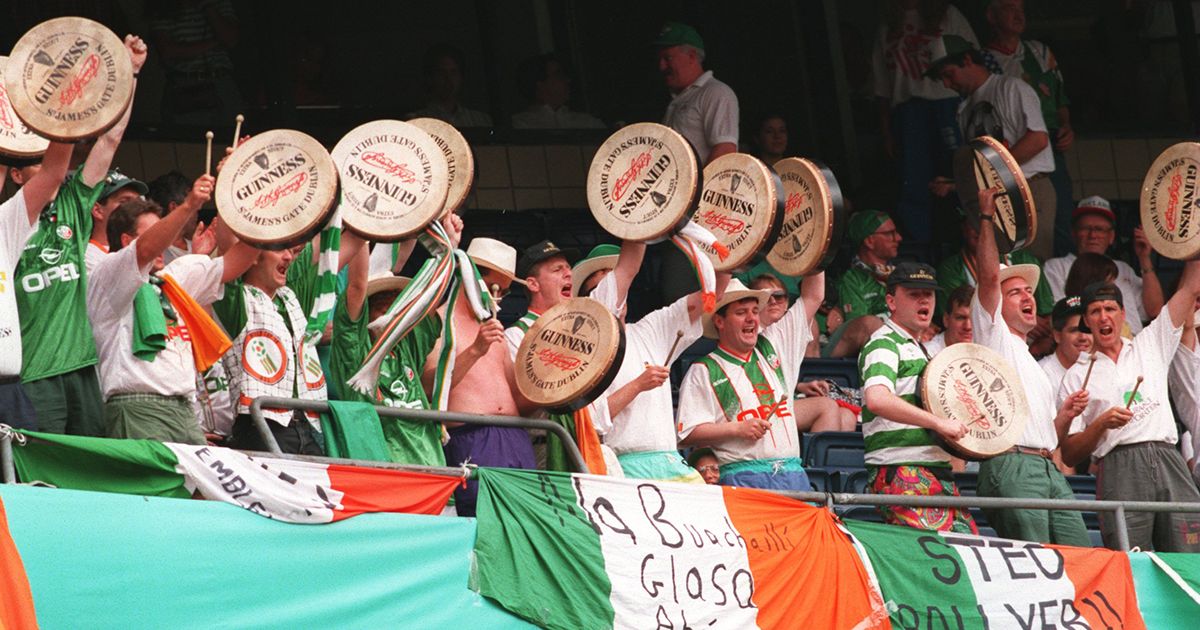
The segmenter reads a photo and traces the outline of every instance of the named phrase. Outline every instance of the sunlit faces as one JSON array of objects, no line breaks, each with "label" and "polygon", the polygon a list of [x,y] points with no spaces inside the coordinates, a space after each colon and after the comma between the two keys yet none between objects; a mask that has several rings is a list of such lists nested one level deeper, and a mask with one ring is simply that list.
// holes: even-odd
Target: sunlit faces
[{"label": "sunlit faces", "polygon": [[1057,330],[1053,331],[1053,336],[1057,346],[1056,352],[1063,358],[1068,365],[1073,364],[1081,354],[1090,352],[1092,345],[1092,334],[1080,332],[1081,315],[1070,315],[1061,331]]},{"label": "sunlit faces", "polygon": [[1083,320],[1092,333],[1093,343],[1097,349],[1109,349],[1121,346],[1120,335],[1125,318],[1124,309],[1114,300],[1100,300],[1088,304]]},{"label": "sunlit faces", "polygon": [[531,294],[536,294],[547,308],[571,297],[572,279],[572,269],[564,256],[554,256],[535,265],[529,278],[526,279],[527,287]]},{"label": "sunlit faces", "polygon": [[889,308],[892,312],[892,319],[899,325],[911,334],[915,334],[928,328],[932,320],[936,298],[934,289],[918,288],[912,288],[897,286],[892,293],[886,295],[886,301]]},{"label": "sunlit faces", "polygon": [[1112,223],[1106,218],[1097,214],[1084,214],[1076,219],[1073,224],[1073,232],[1077,253],[1089,253],[1104,254],[1114,241],[1115,231]]},{"label": "sunlit faces", "polygon": [[959,305],[943,315],[943,325],[945,329],[945,345],[951,345],[957,343],[968,343],[973,341],[973,328],[969,305]]},{"label": "sunlit faces", "polygon": [[689,86],[699,74],[700,61],[696,50],[690,47],[680,45],[658,50],[658,66],[668,90],[678,92]]},{"label": "sunlit faces", "polygon": [[756,345],[760,323],[758,301],[754,298],[748,298],[729,304],[713,315],[713,324],[717,331],[721,345],[739,354],[745,354],[752,350]]},{"label": "sunlit faces", "polygon": [[883,222],[876,231],[864,239],[864,246],[876,257],[882,260],[890,260],[896,257],[902,238],[893,220],[889,219]]},{"label": "sunlit faces", "polygon": [[245,278],[246,282],[263,290],[273,296],[274,292],[286,285],[288,269],[298,254],[302,246],[278,251],[268,250],[263,250],[257,263],[247,271]]},{"label": "sunlit faces", "polygon": [[1036,303],[1033,289],[1024,278],[1012,277],[1003,282],[1001,286],[1002,300],[1002,314],[1006,323],[1020,334],[1026,334],[1034,328],[1037,324]]}]

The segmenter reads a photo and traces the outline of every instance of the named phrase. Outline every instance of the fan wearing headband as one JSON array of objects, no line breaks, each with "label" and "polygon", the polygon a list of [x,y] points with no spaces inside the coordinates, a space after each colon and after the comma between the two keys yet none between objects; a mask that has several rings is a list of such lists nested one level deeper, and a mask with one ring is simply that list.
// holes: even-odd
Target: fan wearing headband
[{"label": "fan wearing headband", "polygon": [[[939,439],[954,440],[966,435],[967,427],[960,421],[936,416],[922,408],[918,382],[931,358],[917,337],[929,327],[933,316],[938,285],[934,269],[926,264],[906,262],[896,266],[887,279],[887,303],[891,317],[872,335],[859,356],[859,369],[864,390],[863,429],[866,444],[865,461],[870,479],[869,490],[874,493],[958,496],[950,467],[951,456],[940,444]],[[932,530],[977,533],[977,527],[966,509],[881,506],[879,510],[887,523]]]},{"label": "fan wearing headband", "polygon": [[824,298],[824,273],[818,273],[803,278],[800,297],[779,320],[764,328],[759,325],[770,292],[747,289],[739,280],[730,281],[714,312],[702,316],[705,337],[718,339],[717,349],[691,366],[681,384],[677,423],[681,446],[712,446],[720,464],[720,484],[727,485],[802,491],[811,489],[800,459],[800,441],[796,423],[793,396],[804,351],[811,338],[813,317]]},{"label": "fan wearing headband", "polygon": [[[980,464],[978,492],[980,496],[1023,498],[1070,499],[1074,494],[1051,456],[1072,422],[1087,403],[1087,392],[1075,392],[1061,401],[1056,400],[1056,384],[1038,365],[1029,348],[1028,336],[1038,326],[1035,293],[1041,277],[1036,264],[1003,265],[998,262],[995,231],[995,189],[983,189],[978,194],[981,220],[976,270],[977,290],[971,306],[973,333],[976,342],[1000,354],[1018,372],[1031,415],[1014,447]],[[1003,538],[1088,547],[1090,543],[1080,512],[1059,510],[985,509],[988,521]]]},{"label": "fan wearing headband", "polygon": [[[1090,457],[1097,470],[1097,499],[1120,500],[1200,502],[1200,494],[1176,445],[1180,437],[1171,411],[1168,387],[1170,365],[1180,345],[1185,321],[1193,316],[1194,304],[1200,292],[1200,261],[1187,262],[1177,290],[1167,302],[1164,310],[1131,340],[1120,337],[1126,315],[1121,288],[1112,283],[1095,283],[1086,287],[1081,298],[1083,328],[1092,333],[1096,359],[1093,367],[1082,357],[1065,376],[1057,394],[1060,400],[1079,390],[1086,389],[1089,402],[1063,442],[1063,461],[1072,466]],[[1200,515],[1183,513],[1130,513],[1124,515],[1131,545],[1147,550],[1178,552],[1200,552]],[[1100,514],[1100,523],[1105,547],[1117,548],[1115,515]]]}]

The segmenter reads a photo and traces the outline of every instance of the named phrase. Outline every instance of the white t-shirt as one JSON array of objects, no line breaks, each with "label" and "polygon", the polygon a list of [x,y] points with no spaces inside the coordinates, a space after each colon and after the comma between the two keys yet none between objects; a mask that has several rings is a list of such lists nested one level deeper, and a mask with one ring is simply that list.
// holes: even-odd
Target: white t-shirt
[{"label": "white t-shirt", "polygon": [[37,223],[30,223],[23,190],[18,190],[12,197],[0,204],[0,376],[12,377],[19,375],[22,367],[22,349],[14,272],[26,242],[36,229]]},{"label": "white t-shirt", "polygon": [[[753,354],[767,382],[774,391],[772,397],[778,400],[776,407],[767,414],[772,428],[758,441],[728,440],[712,445],[719,463],[724,464],[740,461],[800,457],[800,444],[795,421],[793,395],[805,348],[811,337],[810,322],[804,307],[804,300],[796,301],[779,321],[758,333],[771,343],[777,355],[764,357],[756,350]],[[677,415],[679,438],[684,440],[698,425],[729,422],[714,390],[707,367],[700,361],[690,367],[681,385]],[[730,367],[717,353],[709,354],[725,369],[725,374],[738,397],[743,413],[752,411],[760,417],[760,400],[744,370]],[[780,366],[785,381],[780,383],[774,365]]]},{"label": "white t-shirt", "polygon": [[85,250],[85,266],[89,275],[97,265],[101,261],[108,255],[110,249],[100,246],[96,242],[89,240],[88,244]]},{"label": "white t-shirt", "polygon": [[[675,350],[675,357],[703,335],[699,318],[693,321],[688,314],[688,297],[684,296],[666,307],[653,311],[640,320],[625,327],[626,343],[625,355],[619,372],[604,395],[608,397],[643,373],[645,363],[669,366],[667,354],[675,343],[677,331],[684,333]],[[670,382],[666,381],[656,389],[640,393],[618,414],[612,418],[614,427],[605,437],[605,442],[619,454],[650,451],[674,451],[678,449]]]},{"label": "white t-shirt", "polygon": [[1193,436],[1200,432],[1200,353],[1181,344],[1172,360],[1169,372],[1169,390],[1180,420]]},{"label": "white t-shirt", "polygon": [[728,85],[714,78],[712,71],[706,71],[691,84],[673,97],[666,110],[663,123],[683,135],[696,150],[701,168],[706,164],[713,147],[723,143],[737,144],[739,136],[739,108],[737,96]]},{"label": "white t-shirt", "polygon": [[[1125,405],[1139,375],[1145,378],[1132,405],[1133,419],[1123,427],[1107,431],[1092,456],[1096,459],[1103,457],[1115,446],[1156,440],[1174,445],[1179,439],[1169,402],[1168,383],[1169,368],[1180,342],[1182,327],[1173,326],[1168,310],[1164,308],[1160,315],[1132,340],[1122,339],[1122,348],[1115,364],[1107,355],[1098,352],[1087,390],[1090,396],[1089,404],[1071,427],[1071,434],[1080,432],[1099,415],[1111,407]],[[1088,368],[1089,355],[1081,354],[1079,361],[1069,369],[1059,389],[1057,397],[1059,404],[1081,387]]]},{"label": "white t-shirt", "polygon": [[945,335],[945,331],[939,333],[923,344],[926,351],[931,358],[935,356],[946,348]]},{"label": "white t-shirt", "polygon": [[544,104],[532,105],[525,110],[513,115],[511,120],[513,129],[601,129],[605,127],[604,123],[599,119],[589,114],[582,112],[575,112],[564,106],[556,110]]},{"label": "white t-shirt", "polygon": [[1057,392],[1065,375],[1070,367],[1064,367],[1056,354],[1053,353],[1042,358],[1038,362],[1050,380],[1051,385],[1057,401]]},{"label": "white t-shirt", "polygon": [[888,99],[893,107],[912,98],[935,100],[957,98],[957,94],[939,81],[924,76],[932,60],[931,45],[943,35],[957,35],[979,46],[976,36],[964,16],[954,6],[949,6],[943,19],[938,33],[921,33],[921,22],[918,11],[914,9],[905,11],[900,33],[890,33],[886,24],[881,26],[874,43],[872,58],[872,78],[874,93],[877,97]]},{"label": "white t-shirt", "polygon": [[[997,75],[992,75],[958,106],[958,122],[967,140],[986,134],[1002,141],[1010,149],[1029,131],[1047,132],[1038,97],[1032,88],[1019,78]],[[1037,174],[1047,174],[1054,171],[1054,161],[1049,141],[1042,150],[1026,162],[1019,165],[1027,179]]]},{"label": "white t-shirt", "polygon": [[[1131,334],[1136,334],[1142,330],[1144,321],[1149,319],[1142,299],[1143,281],[1129,265],[1123,261],[1114,259],[1118,272],[1114,282],[1121,291],[1126,314],[1126,321],[1129,325]],[[1065,298],[1065,283],[1071,267],[1077,258],[1074,253],[1045,261],[1043,268],[1044,281],[1048,283],[1055,301]]]},{"label": "white t-shirt", "polygon": [[1029,351],[1026,341],[1011,331],[1002,314],[1002,300],[998,301],[993,314],[986,313],[977,294],[972,298],[971,311],[974,341],[1000,354],[1018,374],[1030,409],[1030,417],[1016,445],[1029,448],[1053,450],[1058,446],[1057,432],[1053,424],[1057,406],[1055,397],[1056,391],[1049,378]]},{"label": "white t-shirt", "polygon": [[[140,287],[148,281],[149,266],[138,269],[135,243],[115,253],[107,255],[89,272],[87,305],[99,357],[99,376],[102,393],[106,400],[116,394],[143,393],[193,398],[196,386],[196,374],[189,333],[185,325],[169,326],[167,345],[151,362],[135,357],[132,351],[134,297]],[[201,305],[211,304],[222,296],[224,286],[221,281],[224,268],[224,259],[197,255],[189,255],[177,259],[163,270],[161,275],[169,275]]]}]

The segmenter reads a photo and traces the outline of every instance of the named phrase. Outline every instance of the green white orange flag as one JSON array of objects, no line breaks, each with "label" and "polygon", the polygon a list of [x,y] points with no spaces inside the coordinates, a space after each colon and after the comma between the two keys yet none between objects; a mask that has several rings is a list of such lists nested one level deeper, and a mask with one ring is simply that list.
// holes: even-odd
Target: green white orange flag
[{"label": "green white orange flag", "polygon": [[894,628],[960,628],[964,629],[1033,628],[1059,628],[1077,630],[1088,628],[1146,628],[1139,611],[1128,555],[1104,549],[1079,548],[929,531],[847,520],[846,525],[865,550],[865,559],[877,580]]},{"label": "green white orange flag", "polygon": [[546,628],[853,628],[883,604],[871,589],[867,573],[849,537],[825,510],[764,491],[595,476],[480,468],[474,587],[512,612]]},{"label": "green white orange flag", "polygon": [[19,479],[27,483],[36,481],[62,488],[182,498],[199,497],[231,503],[272,519],[296,523],[319,523],[336,521],[367,512],[441,513],[460,478],[438,475],[249,456],[233,449],[138,440],[111,439],[24,432],[24,444],[14,441],[13,452]]}]

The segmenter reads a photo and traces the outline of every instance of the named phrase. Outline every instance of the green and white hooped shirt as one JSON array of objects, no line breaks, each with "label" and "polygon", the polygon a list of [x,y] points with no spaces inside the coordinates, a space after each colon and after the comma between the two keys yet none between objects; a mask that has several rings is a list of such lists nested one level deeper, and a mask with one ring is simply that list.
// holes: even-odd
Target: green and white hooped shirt
[{"label": "green and white hooped shirt", "polygon": [[[921,406],[918,388],[918,380],[928,362],[927,356],[915,339],[889,321],[872,335],[859,355],[859,367],[863,390],[878,385],[884,386],[903,400],[917,407]],[[865,457],[867,466],[918,465],[932,467],[949,467],[950,455],[936,441],[931,431],[878,416],[864,406],[862,413],[866,452]]]}]

